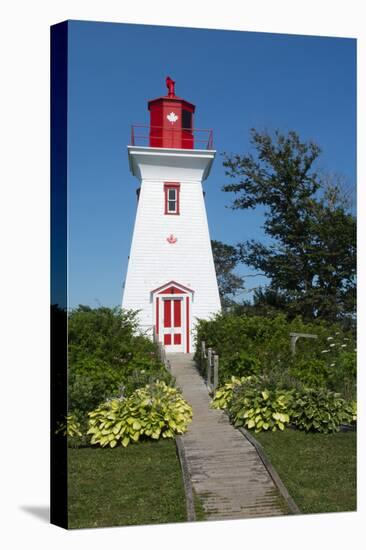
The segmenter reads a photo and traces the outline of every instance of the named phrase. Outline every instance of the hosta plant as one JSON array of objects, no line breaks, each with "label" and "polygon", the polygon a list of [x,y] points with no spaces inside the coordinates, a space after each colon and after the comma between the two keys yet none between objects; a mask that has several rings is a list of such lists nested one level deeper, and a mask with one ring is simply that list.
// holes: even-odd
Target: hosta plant
[{"label": "hosta plant", "polygon": [[243,426],[249,429],[253,429],[257,433],[263,431],[276,431],[277,429],[284,430],[285,426],[290,422],[290,413],[292,398],[292,392],[288,390],[270,390],[265,388],[260,389],[255,385],[250,385],[244,384],[241,389],[235,395],[230,408],[230,414],[236,427]]},{"label": "hosta plant", "polygon": [[232,375],[231,379],[222,386],[217,389],[211,402],[210,407],[217,409],[226,409],[230,408],[230,407],[235,390],[239,388],[242,384],[251,379],[251,377],[243,377],[239,378]]},{"label": "hosta plant", "polygon": [[321,388],[314,389],[308,388],[296,393],[292,408],[291,419],[297,428],[307,432],[314,431],[322,433],[331,433],[339,431],[341,423],[351,423],[353,418],[353,411],[349,404],[337,393]]},{"label": "hosta plant", "polygon": [[114,447],[120,443],[126,448],[130,442],[136,442],[141,438],[150,438],[154,439],[165,438],[173,438],[175,434],[181,434],[185,432],[192,418],[192,410],[190,406],[183,398],[179,391],[175,388],[167,386],[164,381],[158,381],[136,390],[127,398],[113,399],[101,405],[89,414],[89,427],[88,434],[91,434],[91,444]]},{"label": "hosta plant", "polygon": [[82,435],[80,422],[76,419],[74,415],[68,414],[65,418],[64,422],[59,423],[56,433],[61,433],[61,434],[70,438],[78,436],[81,437]]},{"label": "hosta plant", "polygon": [[357,403],[354,399],[350,404],[349,406],[350,408],[350,413],[352,416],[352,421],[355,422],[357,421]]}]

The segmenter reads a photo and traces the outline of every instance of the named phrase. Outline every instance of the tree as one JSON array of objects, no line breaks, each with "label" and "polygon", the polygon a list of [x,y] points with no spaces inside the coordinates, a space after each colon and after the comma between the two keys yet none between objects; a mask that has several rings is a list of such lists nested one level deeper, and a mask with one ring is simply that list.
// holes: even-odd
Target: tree
[{"label": "tree", "polygon": [[237,181],[223,186],[224,191],[237,194],[231,205],[232,209],[245,209],[265,206],[264,232],[270,239],[269,244],[253,240],[246,241],[238,245],[238,255],[244,263],[264,273],[271,281],[267,292],[261,293],[260,300],[270,297],[272,301],[285,304],[290,316],[300,314],[307,319],[321,318],[333,321],[355,313],[356,241],[356,219],[347,207],[338,184],[332,185],[328,180],[325,187],[323,178],[314,170],[314,164],[321,151],[314,142],[302,142],[297,134],[291,130],[286,136],[277,131],[272,135],[252,129],[250,138],[257,154],[239,155],[225,155],[224,164],[227,175]]},{"label": "tree", "polygon": [[233,298],[240,290],[244,288],[244,282],[243,278],[233,273],[233,270],[239,262],[238,252],[236,247],[226,244],[216,240],[212,240],[211,242],[217,279],[222,306],[225,309],[231,305],[233,301]]}]

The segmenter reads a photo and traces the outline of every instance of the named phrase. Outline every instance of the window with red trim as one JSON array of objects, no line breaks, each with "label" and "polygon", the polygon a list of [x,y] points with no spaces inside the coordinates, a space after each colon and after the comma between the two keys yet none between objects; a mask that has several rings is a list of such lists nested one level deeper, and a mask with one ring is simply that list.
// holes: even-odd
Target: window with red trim
[{"label": "window with red trim", "polygon": [[176,215],[180,215],[180,196],[179,198],[180,190],[180,183],[164,183],[165,205],[165,214]]}]

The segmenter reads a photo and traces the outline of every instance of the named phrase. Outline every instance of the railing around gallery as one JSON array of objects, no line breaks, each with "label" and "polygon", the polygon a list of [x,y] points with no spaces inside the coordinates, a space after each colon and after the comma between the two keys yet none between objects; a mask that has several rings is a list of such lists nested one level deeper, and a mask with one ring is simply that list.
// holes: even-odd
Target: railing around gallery
[{"label": "railing around gallery", "polygon": [[219,360],[219,356],[211,347],[207,348],[205,341],[201,341],[201,359],[207,361],[206,372],[206,384],[210,392],[214,393],[216,391],[218,384]]},{"label": "railing around gallery", "polygon": [[133,124],[131,127],[131,135],[130,139],[131,145],[135,146],[139,145],[144,146],[149,146],[151,141],[158,147],[167,146],[167,141],[169,144],[169,137],[173,146],[179,136],[182,148],[195,149],[202,149],[213,150],[213,129],[189,128],[168,128],[160,126],[154,126],[142,124]]}]

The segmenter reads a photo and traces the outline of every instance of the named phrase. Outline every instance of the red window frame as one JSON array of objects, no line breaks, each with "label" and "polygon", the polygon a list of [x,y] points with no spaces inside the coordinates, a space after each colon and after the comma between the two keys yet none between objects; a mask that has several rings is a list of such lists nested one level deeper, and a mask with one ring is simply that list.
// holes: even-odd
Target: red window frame
[{"label": "red window frame", "polygon": [[[180,183],[165,182],[164,185],[164,199],[165,197],[164,204],[164,211],[165,215],[179,215],[180,213]],[[173,188],[176,192],[176,209],[174,212],[168,210],[168,202],[169,190],[172,190]]]}]

